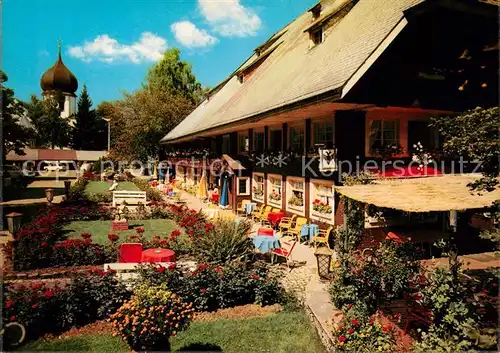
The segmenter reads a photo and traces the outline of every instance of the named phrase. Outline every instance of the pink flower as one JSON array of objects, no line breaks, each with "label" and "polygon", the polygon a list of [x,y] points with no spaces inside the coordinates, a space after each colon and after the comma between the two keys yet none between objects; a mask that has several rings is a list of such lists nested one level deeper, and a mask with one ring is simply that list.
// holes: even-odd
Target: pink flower
[{"label": "pink flower", "polygon": [[48,245],[47,242],[41,242],[41,246],[44,247],[46,247]]},{"label": "pink flower", "polygon": [[207,289],[206,288],[202,288],[201,291],[202,293],[206,293],[207,291]]},{"label": "pink flower", "polygon": [[54,294],[51,290],[47,290],[49,291],[44,292],[44,296],[47,297],[53,297],[54,295]]},{"label": "pink flower", "polygon": [[207,269],[207,265],[205,264],[201,264],[198,268],[198,270],[202,271]]},{"label": "pink flower", "polygon": [[259,276],[255,275],[252,275],[251,278],[257,280],[259,279]]}]

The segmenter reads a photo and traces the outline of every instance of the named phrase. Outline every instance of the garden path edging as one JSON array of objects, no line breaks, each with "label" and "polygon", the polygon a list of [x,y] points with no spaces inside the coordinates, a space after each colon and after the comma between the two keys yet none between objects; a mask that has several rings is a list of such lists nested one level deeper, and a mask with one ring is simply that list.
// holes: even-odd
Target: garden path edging
[{"label": "garden path edging", "polygon": [[335,352],[333,341],[333,337],[330,328],[325,324],[331,319],[335,309],[333,305],[330,301],[329,295],[327,289],[327,284],[319,282],[318,278],[313,278],[306,287],[305,307],[307,314],[314,325],[327,352]]}]

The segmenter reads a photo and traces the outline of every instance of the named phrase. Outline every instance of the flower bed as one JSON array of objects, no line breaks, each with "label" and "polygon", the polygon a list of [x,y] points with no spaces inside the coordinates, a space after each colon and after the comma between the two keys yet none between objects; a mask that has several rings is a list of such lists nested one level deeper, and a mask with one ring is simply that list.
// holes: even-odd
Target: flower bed
[{"label": "flower bed", "polygon": [[168,268],[152,265],[142,267],[139,272],[142,282],[148,285],[157,285],[165,283],[167,287],[185,299],[192,303],[197,311],[212,311],[222,308],[227,308],[241,305],[257,303],[263,305],[270,305],[281,302],[283,291],[276,278],[269,275],[267,267],[261,266],[251,267],[243,263],[233,263],[226,266],[217,266],[202,264],[193,272],[181,270],[174,265]]},{"label": "flower bed", "polygon": [[114,271],[93,270],[82,274],[78,274],[72,279],[68,281],[47,283],[34,281],[30,283],[12,284],[4,288],[4,305],[3,316],[4,322],[16,321],[22,323],[27,329],[28,335],[32,338],[48,333],[54,333],[61,332],[75,326],[80,326],[106,318],[120,306],[130,295],[129,291],[116,279]]}]

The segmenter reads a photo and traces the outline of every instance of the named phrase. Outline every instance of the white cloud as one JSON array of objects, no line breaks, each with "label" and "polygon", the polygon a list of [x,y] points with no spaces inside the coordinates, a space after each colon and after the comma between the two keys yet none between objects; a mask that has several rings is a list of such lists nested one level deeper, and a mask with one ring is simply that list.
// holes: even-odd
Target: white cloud
[{"label": "white cloud", "polygon": [[146,61],[156,61],[160,59],[167,48],[167,40],[150,32],[143,32],[139,40],[129,45],[119,43],[116,39],[110,37],[106,34],[99,35],[92,41],[86,41],[80,46],[70,46],[68,50],[69,55],[87,62],[94,60],[98,60],[109,63],[120,60],[130,61],[134,63],[140,63]]},{"label": "white cloud", "polygon": [[205,30],[198,29],[194,23],[187,21],[181,21],[172,24],[171,29],[174,34],[176,39],[184,46],[190,48],[201,47],[205,47],[216,44],[219,40],[217,38],[211,35]]},{"label": "white cloud", "polygon": [[199,6],[202,14],[208,23],[212,26],[213,30],[219,33],[223,36],[232,37],[243,37],[256,35],[257,31],[261,28],[262,22],[259,16],[251,9],[240,4],[240,0],[198,0]]}]

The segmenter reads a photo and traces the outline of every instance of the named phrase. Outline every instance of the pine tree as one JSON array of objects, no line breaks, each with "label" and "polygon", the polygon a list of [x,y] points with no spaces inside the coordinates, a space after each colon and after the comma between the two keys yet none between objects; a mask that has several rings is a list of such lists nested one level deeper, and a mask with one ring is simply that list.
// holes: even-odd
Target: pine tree
[{"label": "pine tree", "polygon": [[84,85],[81,92],[77,105],[77,112],[75,118],[75,125],[73,130],[72,143],[72,147],[77,150],[102,150],[106,149],[107,141],[106,123],[102,118],[98,116],[96,112],[92,107],[92,102],[89,96],[86,85]]}]

